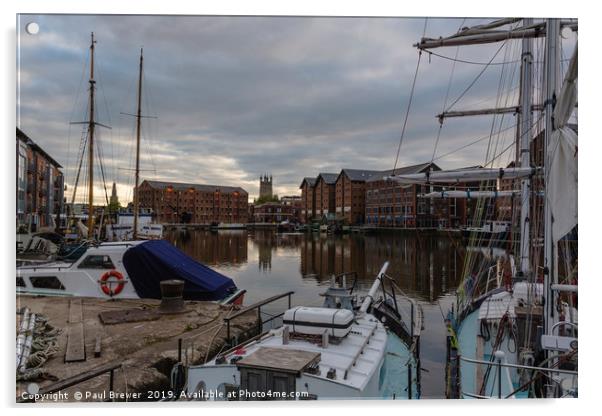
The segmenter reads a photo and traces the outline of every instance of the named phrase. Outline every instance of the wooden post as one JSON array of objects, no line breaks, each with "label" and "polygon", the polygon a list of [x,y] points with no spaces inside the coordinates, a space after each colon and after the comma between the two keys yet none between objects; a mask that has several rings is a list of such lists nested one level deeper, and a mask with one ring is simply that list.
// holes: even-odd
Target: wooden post
[{"label": "wooden post", "polygon": [[96,335],[94,353],[94,357],[97,358],[101,356],[101,336],[99,332]]}]

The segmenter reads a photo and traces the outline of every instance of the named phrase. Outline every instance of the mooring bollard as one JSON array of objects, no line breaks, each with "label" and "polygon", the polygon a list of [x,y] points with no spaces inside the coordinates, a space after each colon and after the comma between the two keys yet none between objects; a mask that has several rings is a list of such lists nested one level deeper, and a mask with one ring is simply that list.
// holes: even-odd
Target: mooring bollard
[{"label": "mooring bollard", "polygon": [[184,286],[185,282],[183,280],[173,279],[160,281],[161,297],[161,303],[159,307],[159,312],[163,314],[175,314],[185,312],[183,297]]}]

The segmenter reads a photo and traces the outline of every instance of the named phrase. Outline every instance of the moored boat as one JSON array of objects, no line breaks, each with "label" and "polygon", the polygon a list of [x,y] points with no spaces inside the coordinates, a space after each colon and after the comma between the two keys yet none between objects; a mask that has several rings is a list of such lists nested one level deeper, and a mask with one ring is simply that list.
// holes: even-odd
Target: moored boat
[{"label": "moored boat", "polygon": [[88,246],[83,254],[73,262],[59,261],[33,265],[26,265],[17,268],[17,294],[53,296],[75,296],[105,298],[161,298],[160,281],[179,278],[184,281],[184,299],[193,300],[222,301],[227,299],[229,303],[242,303],[245,291],[238,289],[231,279],[189,257],[165,240],[150,240],[92,244]]},{"label": "moored boat", "polygon": [[414,362],[409,347],[383,324],[371,311],[373,300],[384,278],[388,263],[384,264],[370,291],[359,308],[354,308],[353,296],[345,288],[326,292],[323,307],[298,306],[288,309],[283,316],[283,325],[224,352],[202,365],[188,367],[186,385],[181,396],[191,400],[306,400],[339,399],[373,399],[418,397],[419,390],[415,388],[416,378],[408,377],[408,370]]}]

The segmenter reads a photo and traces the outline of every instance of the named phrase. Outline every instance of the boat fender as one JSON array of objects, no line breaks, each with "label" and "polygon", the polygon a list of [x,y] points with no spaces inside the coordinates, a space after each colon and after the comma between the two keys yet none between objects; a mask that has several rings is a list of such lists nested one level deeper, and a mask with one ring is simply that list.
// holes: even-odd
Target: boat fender
[{"label": "boat fender", "polygon": [[[108,296],[112,297],[117,295],[123,291],[125,284],[124,277],[119,271],[115,270],[111,270],[103,274],[100,279],[100,286],[102,291]],[[113,289],[113,285],[117,282],[117,283]]]}]

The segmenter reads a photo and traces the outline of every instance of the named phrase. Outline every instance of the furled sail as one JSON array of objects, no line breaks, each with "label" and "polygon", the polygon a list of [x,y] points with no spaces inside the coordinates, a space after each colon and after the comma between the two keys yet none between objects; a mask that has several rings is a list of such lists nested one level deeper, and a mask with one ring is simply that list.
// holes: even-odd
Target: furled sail
[{"label": "furled sail", "polygon": [[449,184],[456,183],[460,183],[468,181],[484,181],[502,179],[512,179],[526,177],[536,174],[540,168],[525,167],[527,168],[487,168],[469,169],[445,171],[432,171],[415,174],[409,174],[390,176],[385,177],[384,179],[407,184],[416,183],[445,183]]},{"label": "furled sail", "polygon": [[426,193],[418,196],[424,198],[464,198],[468,199],[479,198],[492,198],[511,197],[520,194],[521,190],[486,191],[454,190],[445,190],[443,191]]},{"label": "furled sail", "polygon": [[552,208],[552,213],[554,220],[552,229],[554,241],[558,241],[574,228],[578,221],[578,192],[577,188],[578,170],[577,150],[578,146],[578,134],[567,124],[577,101],[577,75],[578,69],[577,60],[578,54],[576,46],[554,110],[555,129],[551,136],[548,154],[548,161],[551,167],[547,185],[548,189],[548,202]]}]

